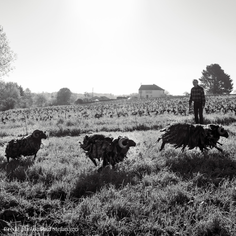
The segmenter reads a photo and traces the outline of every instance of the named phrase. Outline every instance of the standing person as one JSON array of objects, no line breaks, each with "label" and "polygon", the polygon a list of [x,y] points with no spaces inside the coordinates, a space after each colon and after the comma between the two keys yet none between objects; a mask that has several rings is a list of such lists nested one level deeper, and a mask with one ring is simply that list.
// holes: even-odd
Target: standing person
[{"label": "standing person", "polygon": [[203,109],[205,105],[205,98],[204,89],[200,86],[198,84],[198,80],[196,79],[194,79],[193,82],[194,87],[191,90],[189,104],[189,108],[190,108],[192,104],[192,100],[194,103],[194,111],[195,121],[197,125],[199,123],[198,114],[200,119],[200,124],[203,124]]}]

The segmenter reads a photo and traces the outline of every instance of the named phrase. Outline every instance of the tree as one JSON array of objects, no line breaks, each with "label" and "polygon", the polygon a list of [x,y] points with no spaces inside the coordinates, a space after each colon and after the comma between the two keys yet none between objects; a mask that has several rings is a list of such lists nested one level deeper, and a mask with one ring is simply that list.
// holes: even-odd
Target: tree
[{"label": "tree", "polygon": [[60,89],[57,93],[57,104],[60,105],[68,105],[70,104],[70,100],[72,93],[70,90],[71,89],[65,88]]},{"label": "tree", "polygon": [[200,85],[209,93],[212,94],[229,94],[233,89],[233,85],[232,80],[229,75],[224,72],[218,64],[212,64],[208,66],[207,65],[206,70],[203,70],[202,75],[203,76],[199,79],[201,83]]},{"label": "tree", "polygon": [[0,81],[0,110],[5,110],[12,109],[16,107],[18,102],[20,101],[20,92],[19,87],[16,83],[10,82],[6,83],[2,81]]},{"label": "tree", "polygon": [[0,78],[7,74],[11,69],[12,71],[12,67],[11,65],[12,61],[16,58],[16,56],[12,50],[10,48],[9,43],[7,39],[6,35],[3,31],[3,29],[0,25]]},{"label": "tree", "polygon": [[165,90],[164,92],[165,96],[171,96],[170,92]]},{"label": "tree", "polygon": [[23,108],[27,108],[32,106],[33,104],[33,95],[30,90],[31,89],[27,88],[26,89],[22,91],[20,88],[21,99],[20,102],[19,107]]},{"label": "tree", "polygon": [[79,98],[74,102],[77,106],[79,104],[83,104],[84,100],[83,102],[83,99]]},{"label": "tree", "polygon": [[183,94],[185,96],[189,96],[190,94],[190,93],[185,91]]},{"label": "tree", "polygon": [[37,94],[35,100],[35,105],[38,107],[42,107],[46,105],[47,101],[47,99],[45,95],[43,94]]}]

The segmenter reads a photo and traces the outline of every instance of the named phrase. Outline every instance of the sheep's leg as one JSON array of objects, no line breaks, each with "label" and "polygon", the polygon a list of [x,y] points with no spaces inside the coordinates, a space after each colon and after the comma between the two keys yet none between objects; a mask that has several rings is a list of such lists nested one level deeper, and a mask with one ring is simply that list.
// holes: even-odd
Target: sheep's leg
[{"label": "sheep's leg", "polygon": [[[94,158],[93,158],[91,153],[86,153],[86,156],[90,158],[89,159],[93,162],[96,167],[97,165],[97,164]],[[90,155],[91,155],[91,156],[90,157]]]},{"label": "sheep's leg", "polygon": [[163,150],[166,143],[163,141],[161,146],[160,151]]},{"label": "sheep's leg", "polygon": [[222,152],[224,151],[220,148],[216,146],[213,146],[221,152]]},{"label": "sheep's leg", "polygon": [[107,157],[106,155],[103,159],[103,166],[102,164],[103,168],[108,165],[109,165],[109,162]]},{"label": "sheep's leg", "polygon": [[99,167],[101,168],[97,168],[99,169],[97,170],[99,173],[103,170],[103,166]]},{"label": "sheep's leg", "polygon": [[95,165],[96,167],[97,165],[96,160],[90,157],[89,157],[91,160]]},{"label": "sheep's leg", "polygon": [[184,145],[181,150],[183,152],[184,152],[186,145]]}]

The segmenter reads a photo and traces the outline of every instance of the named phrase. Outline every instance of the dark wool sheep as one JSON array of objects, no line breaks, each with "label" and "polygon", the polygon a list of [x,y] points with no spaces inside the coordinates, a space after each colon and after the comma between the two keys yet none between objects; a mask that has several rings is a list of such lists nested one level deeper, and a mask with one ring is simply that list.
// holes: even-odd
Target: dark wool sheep
[{"label": "dark wool sheep", "polygon": [[204,125],[196,125],[180,123],[176,124],[170,125],[170,126],[162,130],[161,131],[161,132],[165,132],[158,140],[159,142],[162,138],[162,144],[160,149],[161,151],[164,147],[166,143],[173,144],[175,148],[178,148],[182,147],[182,151],[184,151],[185,147],[192,149],[198,147],[203,153],[203,149],[208,150],[208,148],[215,148],[219,150],[219,152],[223,150],[216,145],[218,144],[222,145],[218,142],[220,138],[220,136],[227,138],[228,138],[228,132],[222,127],[218,125],[215,125],[211,124],[206,126]]},{"label": "dark wool sheep", "polygon": [[41,141],[42,139],[46,139],[47,137],[45,132],[39,130],[35,130],[32,134],[24,138],[20,139],[14,139],[9,142],[6,147],[5,153],[5,157],[6,155],[8,163],[10,157],[14,159],[19,157],[23,155],[23,156],[27,156],[34,155],[34,160],[36,157],[36,155],[41,145]]},{"label": "dark wool sheep", "polygon": [[103,161],[102,168],[108,165],[112,165],[113,169],[115,165],[116,164],[122,161],[126,156],[127,152],[128,152],[130,147],[135,146],[136,146],[136,143],[132,140],[131,140],[126,137],[117,137],[119,138],[113,140],[113,138],[98,134],[97,134],[90,136],[90,137],[86,135],[83,141],[83,143],[80,143],[80,147],[85,151],[87,156],[91,159],[93,163],[97,166],[96,159],[100,161],[101,158]]}]

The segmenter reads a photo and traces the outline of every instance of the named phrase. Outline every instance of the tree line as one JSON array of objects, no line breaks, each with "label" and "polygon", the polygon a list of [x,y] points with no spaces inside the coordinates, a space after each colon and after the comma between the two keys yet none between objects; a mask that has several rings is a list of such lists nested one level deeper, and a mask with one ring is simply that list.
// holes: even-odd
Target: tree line
[{"label": "tree line", "polygon": [[68,105],[74,103],[76,99],[76,97],[68,88],[64,88],[60,89],[57,93],[32,93],[28,88],[24,90],[21,86],[16,83],[0,81],[0,111],[4,111],[6,110],[19,108],[42,107],[49,106],[64,105]]}]

